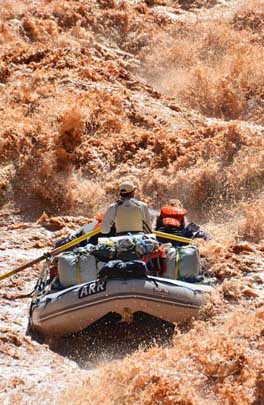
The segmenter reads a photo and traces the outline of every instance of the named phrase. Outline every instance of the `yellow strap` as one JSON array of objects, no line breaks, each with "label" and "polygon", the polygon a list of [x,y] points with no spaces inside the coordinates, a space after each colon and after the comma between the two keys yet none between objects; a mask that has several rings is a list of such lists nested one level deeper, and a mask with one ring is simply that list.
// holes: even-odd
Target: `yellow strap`
[{"label": "yellow strap", "polygon": [[179,251],[177,248],[176,253],[176,260],[175,275],[177,281],[179,278]]},{"label": "yellow strap", "polygon": [[80,261],[80,257],[78,257],[77,268],[77,283],[80,284],[81,284],[81,272]]}]

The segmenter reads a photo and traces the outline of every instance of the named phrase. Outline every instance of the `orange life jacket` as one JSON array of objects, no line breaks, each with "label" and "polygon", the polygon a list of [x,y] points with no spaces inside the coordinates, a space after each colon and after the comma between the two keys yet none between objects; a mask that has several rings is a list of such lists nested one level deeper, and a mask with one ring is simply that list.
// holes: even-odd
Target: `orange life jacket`
[{"label": "orange life jacket", "polygon": [[186,209],[182,208],[178,208],[171,206],[165,206],[161,208],[161,213],[162,221],[164,226],[175,227],[180,227],[184,225],[184,218],[188,212]]}]

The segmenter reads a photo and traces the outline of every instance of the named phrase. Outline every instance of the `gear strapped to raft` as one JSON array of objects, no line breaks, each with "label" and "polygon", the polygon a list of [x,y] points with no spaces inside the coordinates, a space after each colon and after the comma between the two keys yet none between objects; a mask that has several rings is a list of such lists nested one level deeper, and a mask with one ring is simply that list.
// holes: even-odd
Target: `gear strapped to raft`
[{"label": "gear strapped to raft", "polygon": [[115,261],[110,261],[103,266],[98,275],[99,278],[138,278],[145,277],[148,272],[147,267],[144,261],[138,260],[124,262],[120,260],[113,260]]}]

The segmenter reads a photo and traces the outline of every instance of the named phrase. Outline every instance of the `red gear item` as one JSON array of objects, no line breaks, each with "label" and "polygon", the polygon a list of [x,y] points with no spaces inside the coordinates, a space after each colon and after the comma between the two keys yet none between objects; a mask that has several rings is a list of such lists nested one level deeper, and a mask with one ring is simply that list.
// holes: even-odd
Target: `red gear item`
[{"label": "red gear item", "polygon": [[96,219],[97,223],[94,228],[94,230],[98,229],[99,228],[104,217],[104,213],[99,213],[98,215],[97,213]]},{"label": "red gear item", "polygon": [[53,263],[52,262],[49,266],[50,276],[50,280],[52,280],[58,275],[58,271],[57,266]]},{"label": "red gear item", "polygon": [[103,213],[99,213],[98,215],[97,213],[96,220],[100,223],[101,223],[103,219],[104,215]]},{"label": "red gear item", "polygon": [[157,252],[153,252],[148,254],[150,255],[143,256],[143,261],[148,265],[150,261],[150,259],[153,260],[154,265],[154,269],[150,266],[148,266],[151,273],[157,273],[160,275],[164,274],[166,271],[166,260],[167,256],[165,251],[159,246]]}]

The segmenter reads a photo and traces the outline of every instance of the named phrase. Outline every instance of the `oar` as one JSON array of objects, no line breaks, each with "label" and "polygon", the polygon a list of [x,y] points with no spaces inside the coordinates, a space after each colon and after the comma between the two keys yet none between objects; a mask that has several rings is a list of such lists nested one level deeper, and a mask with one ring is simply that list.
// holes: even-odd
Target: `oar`
[{"label": "oar", "polygon": [[83,235],[78,238],[71,241],[55,249],[48,253],[43,254],[43,255],[38,258],[31,261],[13,270],[2,275],[0,275],[0,281],[1,281],[14,275],[50,257],[53,257],[73,246],[99,233],[100,233],[100,227],[99,227],[94,230]]},{"label": "oar", "polygon": [[176,235],[174,235],[158,231],[154,231],[154,234],[158,237],[176,241],[189,244],[194,242],[193,241],[192,239],[191,239]]}]

